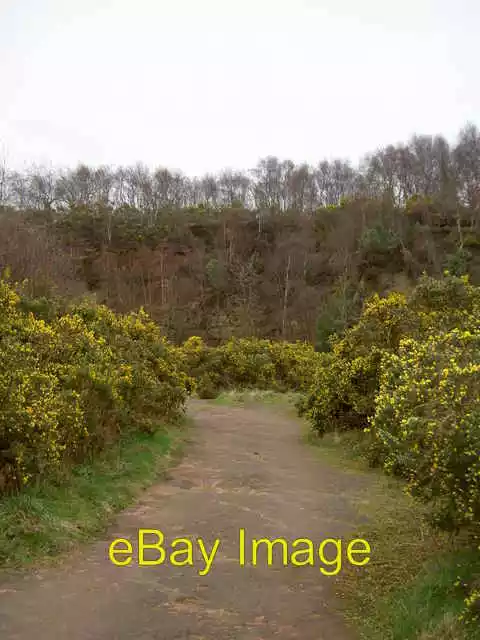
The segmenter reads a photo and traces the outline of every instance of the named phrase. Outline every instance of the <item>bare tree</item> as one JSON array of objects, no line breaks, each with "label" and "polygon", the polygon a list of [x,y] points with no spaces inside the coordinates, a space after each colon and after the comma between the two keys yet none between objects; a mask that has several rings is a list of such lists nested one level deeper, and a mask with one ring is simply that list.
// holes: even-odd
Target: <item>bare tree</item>
[{"label": "bare tree", "polygon": [[7,168],[6,159],[4,155],[0,160],[0,206],[5,206],[9,203],[10,199],[10,184],[9,173]]},{"label": "bare tree", "polygon": [[478,207],[480,203],[480,132],[476,126],[472,124],[468,124],[460,133],[458,142],[453,152],[455,170],[458,182],[459,194],[462,202],[468,206],[474,208]]}]

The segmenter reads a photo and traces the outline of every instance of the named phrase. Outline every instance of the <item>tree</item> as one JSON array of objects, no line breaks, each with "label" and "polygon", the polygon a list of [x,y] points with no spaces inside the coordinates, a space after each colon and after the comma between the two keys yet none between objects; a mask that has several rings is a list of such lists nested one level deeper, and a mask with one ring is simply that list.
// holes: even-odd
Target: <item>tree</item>
[{"label": "tree", "polygon": [[458,142],[453,152],[456,173],[461,201],[467,206],[474,208],[478,207],[480,200],[480,133],[478,129],[475,125],[470,123],[463,128],[459,136]]}]

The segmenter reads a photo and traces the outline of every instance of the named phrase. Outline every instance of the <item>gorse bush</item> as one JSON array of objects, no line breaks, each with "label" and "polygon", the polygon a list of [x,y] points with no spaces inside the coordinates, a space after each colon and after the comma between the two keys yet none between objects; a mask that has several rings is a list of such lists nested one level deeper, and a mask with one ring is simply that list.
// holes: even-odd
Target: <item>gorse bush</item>
[{"label": "gorse bush", "polygon": [[232,338],[218,348],[214,356],[213,363],[218,359],[221,369],[221,373],[228,387],[271,389],[281,391],[306,389],[310,383],[315,372],[318,356],[311,344],[299,342],[293,343],[254,339]]},{"label": "gorse bush", "polygon": [[125,402],[125,417],[128,422],[133,422],[148,431],[156,427],[157,416],[169,417],[176,415],[192,385],[173,348],[162,334],[157,324],[153,322],[143,310],[123,316],[116,315],[111,310],[104,306],[84,304],[72,307],[71,312],[83,320],[98,340],[105,340],[111,350],[122,373],[122,396]]},{"label": "gorse bush", "polygon": [[323,354],[321,365],[316,371],[311,386],[306,395],[298,401],[297,406],[299,413],[307,417],[313,425],[316,432],[321,435],[329,431],[341,431],[356,428],[361,428],[371,413],[375,397],[378,362],[382,353],[377,349],[373,349],[370,356],[360,356],[351,360],[334,354]]},{"label": "gorse bush", "polygon": [[354,428],[367,430],[368,438],[364,443],[366,456],[372,464],[382,466],[386,472],[407,478],[410,493],[434,504],[434,516],[442,526],[454,529],[466,525],[477,529],[480,523],[480,410],[478,400],[480,389],[480,289],[471,285],[466,277],[457,277],[447,274],[441,281],[424,276],[409,296],[393,293],[383,299],[376,295],[366,302],[359,321],[333,341],[331,352],[317,371],[312,385],[297,407],[306,416],[317,433]]},{"label": "gorse bush", "polygon": [[152,431],[164,420],[175,418],[181,411],[188,389],[188,377],[176,363],[175,354],[160,333],[156,325],[142,312],[121,316],[104,307],[85,302],[72,307],[65,314],[51,314],[48,322],[26,310],[19,295],[9,283],[0,281],[0,491],[16,489],[61,471],[64,466],[78,461],[105,448],[124,433],[136,430]]},{"label": "gorse bush", "polygon": [[173,347],[174,354],[176,359],[183,371],[187,373],[190,382],[189,391],[196,391],[201,398],[212,399],[218,395],[222,386],[221,370],[219,368],[218,356],[216,359],[216,350],[206,345],[201,337],[193,336],[184,342],[181,347]]},{"label": "gorse bush", "polygon": [[206,397],[215,397],[221,390],[236,388],[240,389],[253,388],[281,391],[294,390],[305,390],[311,385],[321,357],[311,344],[302,342],[292,343],[251,338],[232,338],[217,347],[208,347],[200,337],[191,337],[180,347],[175,348],[178,358],[188,375],[193,378],[199,395]]},{"label": "gorse bush", "polygon": [[415,314],[409,309],[405,296],[398,294],[392,294],[383,299],[376,295],[365,302],[363,312],[358,322],[338,337],[332,339],[331,355],[323,360],[323,366],[316,372],[313,383],[305,397],[298,405],[299,411],[309,419],[318,433],[322,434],[329,431],[364,427],[369,417],[373,414],[376,395],[378,391],[381,361],[384,353],[394,351],[397,347],[402,334],[412,329],[416,322]]},{"label": "gorse bush", "polygon": [[375,295],[366,301],[359,321],[340,335],[333,338],[331,348],[332,356],[324,370],[316,372],[313,384],[299,406],[299,410],[308,417],[314,429],[321,433],[337,429],[364,428],[375,411],[375,402],[380,386],[380,379],[385,355],[398,353],[401,341],[407,336],[421,341],[431,334],[455,328],[469,329],[480,328],[480,290],[469,283],[467,278],[447,275],[444,279],[438,280],[424,276],[409,296],[394,292],[383,298]]},{"label": "gorse bush", "polygon": [[368,452],[373,461],[382,465],[387,472],[406,477],[411,494],[433,502],[435,509],[435,515],[441,524],[450,528],[458,528],[463,525],[480,525],[480,408],[478,400],[480,392],[480,331],[455,330],[433,335],[422,341],[405,338],[401,343],[398,354],[386,355],[383,361],[380,390],[376,400],[376,407],[370,428],[372,439]]}]

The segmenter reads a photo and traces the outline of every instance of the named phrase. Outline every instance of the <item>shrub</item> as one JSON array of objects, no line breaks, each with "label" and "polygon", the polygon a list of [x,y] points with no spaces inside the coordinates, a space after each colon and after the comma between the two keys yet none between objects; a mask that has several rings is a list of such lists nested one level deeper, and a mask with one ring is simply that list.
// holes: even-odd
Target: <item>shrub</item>
[{"label": "shrub", "polygon": [[363,233],[360,239],[360,246],[365,254],[372,253],[387,253],[397,249],[400,245],[400,240],[398,236],[394,231],[379,224],[376,226],[371,228],[367,228]]},{"label": "shrub", "polygon": [[197,390],[200,394],[199,386],[215,390],[216,395],[221,389],[244,388],[269,389],[278,391],[297,390],[304,390],[311,384],[316,370],[319,355],[315,351],[313,345],[304,342],[290,343],[282,341],[272,341],[253,338],[232,338],[218,347],[207,347],[199,337],[192,337],[176,350],[179,361],[185,372],[196,381]]},{"label": "shrub", "polygon": [[187,382],[187,387],[190,393],[196,390],[199,394],[199,384],[203,378],[206,385],[208,380],[208,385],[215,389],[220,388],[221,379],[217,351],[204,343],[203,339],[197,336],[192,336],[183,343],[181,347],[173,347],[173,353],[179,366],[186,376]]},{"label": "shrub", "polygon": [[331,430],[340,430],[367,427],[368,419],[374,414],[376,397],[379,391],[382,367],[387,355],[397,353],[401,342],[405,337],[421,340],[435,331],[443,331],[458,327],[466,329],[480,326],[480,289],[471,285],[466,277],[457,277],[447,274],[441,281],[424,275],[409,296],[398,293],[392,293],[383,298],[375,294],[365,302],[362,313],[357,323],[332,340],[332,358],[323,361],[323,370],[317,373],[304,401],[299,404],[299,408],[310,421],[314,430],[321,434]]},{"label": "shrub", "polygon": [[[174,352],[156,326],[143,311],[121,316],[104,307],[86,301],[71,307],[61,315],[44,313],[46,305],[25,304],[10,284],[0,281],[0,397],[2,402],[0,414],[0,492],[21,487],[49,475],[54,475],[63,468],[103,449],[126,432],[137,430],[153,431],[163,420],[175,418],[181,412],[188,389],[189,378],[176,361]],[[35,317],[32,308],[43,317]]]},{"label": "shrub", "polygon": [[269,351],[275,370],[274,374],[276,385],[280,391],[302,391],[308,389],[312,383],[315,374],[322,359],[321,354],[317,353],[312,344],[305,342],[299,342],[291,343],[284,341],[269,341]]},{"label": "shrub", "polygon": [[445,264],[447,270],[451,273],[456,276],[461,276],[467,273],[469,266],[469,264],[472,259],[472,253],[466,249],[462,248],[458,248],[454,253],[447,256]]},{"label": "shrub", "polygon": [[299,404],[299,408],[319,434],[334,430],[343,430],[364,427],[369,416],[373,414],[376,394],[379,386],[380,368],[383,353],[393,351],[397,348],[402,334],[410,330],[416,321],[415,315],[410,311],[405,296],[398,294],[390,294],[386,299],[375,295],[365,302],[363,312],[358,323],[344,332],[342,336],[332,339],[332,357],[323,359],[304,402]]},{"label": "shrub", "polygon": [[363,291],[361,286],[357,286],[347,279],[343,277],[339,279],[334,291],[326,300],[317,319],[316,328],[316,350],[324,352],[330,350],[332,337],[341,334],[348,326],[352,324],[353,320],[358,318],[362,305],[361,301]]},{"label": "shrub", "polygon": [[374,461],[381,463],[387,472],[401,475],[407,479],[411,493],[433,503],[437,520],[445,527],[456,528],[466,525],[480,527],[480,411],[478,400],[480,389],[480,331],[473,332],[454,329],[441,334],[434,333],[422,342],[407,338],[402,341],[398,354],[385,355],[382,369],[381,386],[370,428],[372,439],[370,454]]},{"label": "shrub", "polygon": [[204,373],[200,378],[197,384],[197,392],[199,397],[203,399],[212,399],[216,398],[219,394],[220,390],[216,383],[208,373]]},{"label": "shrub", "polygon": [[408,303],[410,308],[419,316],[420,329],[427,332],[433,329],[443,330],[460,326],[467,328],[475,321],[473,317],[480,318],[480,288],[470,284],[469,279],[466,275],[459,277],[453,276],[447,271],[444,278],[437,279],[423,275],[409,297]]}]

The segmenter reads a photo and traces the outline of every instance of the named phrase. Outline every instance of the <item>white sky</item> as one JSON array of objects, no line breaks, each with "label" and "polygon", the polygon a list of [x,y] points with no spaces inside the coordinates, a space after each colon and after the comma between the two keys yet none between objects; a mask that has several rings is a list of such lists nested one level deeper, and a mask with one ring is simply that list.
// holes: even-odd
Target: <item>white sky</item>
[{"label": "white sky", "polygon": [[62,166],[87,163],[164,165],[194,175],[229,167],[247,169],[267,155],[314,163],[326,157],[344,157],[356,162],[359,156],[383,144],[406,141],[412,133],[443,133],[451,141],[467,120],[480,124],[479,50],[480,0],[0,0],[0,148],[12,168],[34,163]]}]

